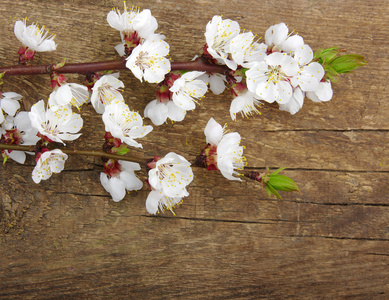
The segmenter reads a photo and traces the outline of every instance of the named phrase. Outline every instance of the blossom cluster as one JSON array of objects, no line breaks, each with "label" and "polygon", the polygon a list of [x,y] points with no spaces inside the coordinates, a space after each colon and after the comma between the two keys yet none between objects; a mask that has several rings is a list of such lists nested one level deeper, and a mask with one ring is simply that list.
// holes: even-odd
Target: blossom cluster
[{"label": "blossom cluster", "polygon": [[[231,119],[236,120],[236,114],[240,113],[246,117],[260,113],[258,109],[261,105],[261,100],[270,103],[277,102],[280,109],[295,114],[302,108],[305,96],[316,102],[329,101],[332,97],[331,81],[326,78],[323,66],[314,60],[313,50],[306,44],[301,36],[289,32],[288,27],[283,23],[271,26],[266,32],[264,41],[259,43],[252,32],[240,32],[239,23],[228,19],[223,20],[221,16],[214,16],[206,27],[204,52],[201,58],[211,64],[224,65],[229,69],[223,74],[218,74],[195,72],[170,72],[170,66],[164,57],[168,54],[168,46],[159,35],[149,31],[149,36],[145,35],[138,39],[139,43],[127,58],[127,66],[140,81],[148,73],[148,81],[158,83],[157,97],[146,106],[144,113],[156,125],[161,125],[168,119],[178,122],[183,120],[187,111],[195,109],[195,102],[207,92],[207,84],[213,93],[218,94],[223,92],[227,84],[234,98],[230,106]],[[108,16],[108,20],[111,26],[120,30],[123,42],[120,47],[124,44],[126,36],[140,36],[137,32],[137,27],[133,24],[154,24],[153,28],[157,28],[156,22],[148,10],[138,13],[132,9],[131,13],[126,12],[121,15],[117,12],[111,12]],[[127,13],[128,19],[122,17]],[[123,50],[118,53],[124,55]],[[116,22],[109,21],[114,18]]]},{"label": "blossom cluster", "polygon": [[289,32],[288,27],[283,23],[271,26],[266,32],[264,42],[258,44],[252,31],[240,33],[239,23],[228,19],[224,20],[219,16],[214,16],[207,26],[206,37],[207,46],[204,52],[219,64],[226,64],[230,69],[235,71],[240,70],[245,72],[237,72],[237,74],[244,74],[247,89],[240,87],[239,91],[234,90],[236,97],[230,107],[231,118],[235,119],[235,115],[239,112],[246,116],[254,112],[259,99],[269,103],[277,102],[280,109],[294,114],[301,109],[305,95],[313,101],[329,101],[332,97],[331,83],[325,79],[324,68],[317,62],[313,61],[314,54],[311,48],[306,44],[301,36]]},{"label": "blossom cluster", "polygon": [[155,33],[158,27],[157,21],[151,14],[150,10],[146,9],[140,12],[140,8],[133,7],[129,11],[124,2],[124,11],[122,14],[117,8],[108,13],[107,18],[109,25],[120,32],[122,43],[118,44],[115,48],[119,55],[123,56],[129,54],[126,65],[140,81],[144,80],[151,83],[156,83],[161,82],[164,78],[165,74],[171,70],[170,62],[166,57],[169,52],[169,47],[168,43],[164,41],[165,36],[161,34]]},{"label": "blossom cluster", "polygon": [[[316,102],[329,101],[332,97],[331,81],[340,73],[346,73],[364,64],[363,57],[355,55],[340,56],[338,48],[322,49],[316,53],[306,44],[301,36],[290,32],[284,23],[273,25],[266,31],[264,40],[260,43],[252,32],[241,32],[238,22],[216,16],[206,25],[205,42],[201,56],[194,59],[193,63],[201,62],[206,68],[197,70],[172,70],[169,54],[169,45],[165,40],[165,36],[156,32],[159,24],[148,9],[142,10],[136,7],[128,9],[124,2],[124,13],[115,8],[107,14],[107,22],[113,28],[119,31],[121,42],[114,48],[125,60],[125,65],[139,80],[157,84],[156,98],[146,105],[144,115],[156,126],[162,125],[169,119],[176,122],[182,121],[188,111],[192,111],[209,90],[215,94],[222,94],[227,87],[234,98],[230,105],[230,116],[234,121],[238,112],[247,117],[260,113],[259,108],[265,103],[278,103],[280,110],[295,114],[302,108],[305,96]],[[81,116],[81,108],[90,103],[104,123],[105,130],[102,160],[103,170],[100,175],[100,182],[115,202],[121,201],[128,191],[140,190],[144,182],[134,173],[141,170],[141,165],[137,162],[128,161],[122,156],[131,150],[127,147],[143,148],[138,139],[145,137],[154,129],[151,125],[144,125],[142,116],[127,105],[122,93],[125,86],[113,70],[88,74],[85,85],[67,82],[60,70],[65,65],[64,61],[50,67],[51,85],[53,89],[46,102],[41,100],[34,104],[29,112],[19,111],[22,96],[13,92],[0,93],[0,143],[15,146],[32,145],[31,151],[11,150],[1,150],[4,161],[10,158],[23,165],[27,153],[35,156],[36,165],[32,172],[32,179],[36,184],[63,170],[70,151],[62,148],[66,142],[78,139],[84,122]],[[241,181],[245,177],[261,182],[268,192],[280,198],[278,191],[299,191],[294,181],[278,173],[282,168],[271,174],[255,172],[247,174],[241,173],[246,165],[240,133],[229,132],[211,117],[204,130],[206,145],[194,163],[195,166],[219,171],[228,180]],[[180,155],[170,152],[163,157],[157,156],[147,162],[148,176],[147,181],[151,191],[146,199],[146,210],[152,214],[169,210],[174,214],[173,208],[189,195],[188,187],[195,177],[190,162]],[[33,59],[36,52],[52,51],[56,49],[55,36],[36,24],[27,25],[25,20],[15,22],[14,33],[22,45],[18,52],[20,65]],[[220,72],[211,72],[208,68],[216,66]]]}]

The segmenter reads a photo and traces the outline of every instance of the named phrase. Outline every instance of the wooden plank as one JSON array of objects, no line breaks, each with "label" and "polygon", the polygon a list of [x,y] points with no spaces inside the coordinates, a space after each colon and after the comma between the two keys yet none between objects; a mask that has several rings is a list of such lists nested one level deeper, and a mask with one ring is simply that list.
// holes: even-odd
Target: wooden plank
[{"label": "wooden plank", "polygon": [[[388,170],[388,118],[389,106],[387,88],[389,68],[387,47],[389,6],[388,0],[344,1],[214,1],[148,0],[128,3],[151,9],[170,45],[172,61],[190,60],[202,51],[206,23],[216,14],[239,21],[241,28],[262,36],[270,25],[285,21],[292,30],[297,31],[312,48],[339,46],[366,56],[369,65],[345,76],[334,87],[334,99],[328,103],[316,104],[307,99],[302,110],[294,116],[279,111],[276,105],[265,105],[261,116],[232,122],[229,113],[231,98],[228,91],[218,96],[208,93],[196,110],[188,113],[183,122],[160,126],[141,141],[144,149],[130,151],[134,156],[144,159],[174,151],[193,161],[205,144],[203,130],[210,116],[241,134],[249,170],[287,166],[285,174],[296,180],[303,193],[282,193],[284,201],[269,197],[256,182],[230,182],[217,173],[195,168],[195,178],[189,189],[190,195],[175,209],[176,217],[169,212],[154,217],[146,213],[145,203],[149,190],[147,184],[139,191],[129,193],[120,203],[114,203],[98,181],[103,166],[98,158],[72,157],[66,162],[65,171],[36,186],[30,178],[34,163],[31,157],[25,166],[10,162],[0,168],[0,298],[10,299],[55,298],[111,298],[158,299],[162,298],[229,299],[288,298],[305,299],[330,298],[386,299],[389,292]],[[1,27],[0,66],[17,63],[17,45],[13,32],[13,21],[25,17],[44,25],[57,35],[58,49],[53,53],[38,54],[35,63],[59,62],[65,56],[70,63],[112,59],[115,55],[113,47],[119,40],[119,34],[106,24],[106,14],[114,6],[122,7],[122,1],[41,1],[3,0],[0,5]],[[26,110],[39,99],[47,99],[50,92],[49,76],[42,75],[5,78],[1,91],[16,91],[24,96],[23,105]],[[147,103],[155,98],[155,85],[141,83],[128,71],[122,71],[121,78],[126,85],[123,95],[130,107],[142,114]],[[84,121],[83,136],[68,147],[99,149],[103,141],[104,125],[90,106],[82,110]],[[75,75],[67,78],[82,83],[83,77]],[[144,168],[138,175],[144,180],[147,174]]]},{"label": "wooden plank", "polygon": [[[283,193],[285,201],[269,198],[259,184],[252,182],[243,183],[226,181],[217,173],[204,170],[196,170],[195,180],[189,188],[190,196],[184,200],[183,204],[175,209],[177,217],[168,212],[160,217],[221,222],[236,222],[261,224],[276,236],[318,236],[340,238],[371,239],[388,240],[388,227],[387,218],[389,206],[388,202],[387,189],[383,188],[387,181],[387,173],[363,173],[359,174],[340,172],[310,171],[290,171],[285,174],[292,177],[295,173],[297,182],[301,179],[305,181],[301,188],[303,194],[293,194]],[[9,185],[2,187],[3,201],[3,217],[2,228],[5,233],[10,232],[14,234],[38,230],[35,225],[42,230],[61,219],[63,214],[71,218],[65,222],[94,222],[103,219],[113,211],[125,218],[136,216],[146,216],[145,201],[150,190],[146,184],[141,191],[129,193],[121,203],[113,203],[108,195],[100,185],[98,169],[88,171],[65,171],[58,175],[55,182],[46,181],[39,185],[33,184],[31,180],[26,180],[21,176],[15,174],[12,179],[8,179]],[[273,230],[277,225],[277,231]]]},{"label": "wooden plank", "polygon": [[388,242],[326,239],[314,237],[304,238],[267,236],[260,224],[229,223],[157,218],[120,217],[111,213],[112,226],[106,226],[104,221],[94,224],[82,224],[65,234],[58,235],[59,227],[49,229],[47,233],[53,235],[50,245],[41,240],[28,247],[18,249],[5,258],[7,268],[3,269],[0,285],[0,295],[5,298],[56,297],[108,297],[161,298],[181,297],[186,298],[248,298],[271,297],[278,298],[291,297],[302,298],[321,297],[324,292],[327,298],[348,297],[384,298],[388,291]]},{"label": "wooden plank", "polygon": [[[263,109],[263,114],[256,123],[263,130],[303,129],[377,129],[376,124],[381,124],[380,129],[388,129],[387,112],[389,108],[385,79],[388,73],[386,43],[388,14],[387,1],[358,1],[357,6],[354,1],[348,0],[332,5],[330,1],[313,2],[309,1],[294,1],[293,6],[296,12],[304,12],[304,19],[283,10],[285,4],[275,3],[267,3],[265,7],[259,9],[262,19],[249,3],[239,3],[231,1],[226,6],[224,2],[213,3],[204,13],[200,13],[206,2],[180,5],[178,10],[175,1],[164,1],[164,8],[162,13],[158,3],[143,1],[141,7],[149,7],[155,15],[171,46],[172,59],[176,61],[187,60],[200,53],[204,40],[203,32],[207,23],[215,13],[222,12],[225,18],[231,18],[240,22],[242,28],[249,29],[261,36],[269,26],[283,21],[300,33],[312,48],[336,46],[344,47],[351,51],[365,55],[370,64],[357,72],[345,76],[339,83],[334,85],[334,100],[320,106],[307,100],[302,111],[294,116],[281,112],[274,106],[268,106]],[[54,53],[40,54],[38,63],[49,63],[66,57],[69,62],[79,62],[110,59],[115,55],[112,47],[118,42],[118,34],[105,23],[106,14],[110,7],[119,3],[95,4],[91,10],[90,4],[77,2],[77,10],[72,9],[75,2],[59,5],[48,2],[40,6],[29,2],[19,5],[13,1],[4,1],[0,11],[18,18],[28,17],[41,23],[57,34],[58,50]],[[35,79],[25,76],[20,86],[20,79],[6,79],[7,85],[26,97],[26,110],[33,103],[48,96],[50,89],[47,76],[40,76]],[[129,72],[123,72],[126,86],[133,86],[134,90],[125,89],[125,98],[135,102],[133,108],[142,112],[148,102],[155,98],[153,85],[148,85],[151,89],[146,89],[144,84],[140,84]],[[230,121],[228,108],[231,100],[227,93],[221,96],[208,95],[203,101],[204,107],[211,116],[220,116],[222,122]],[[4,43],[0,52],[1,64],[5,61],[16,63],[16,40],[13,34],[13,26],[9,21],[3,23]],[[78,40],[77,46],[67,47],[66,40]],[[368,41],[375,51],[369,51],[361,41]],[[367,81],[371,83],[364,87],[357,88],[360,83]],[[91,29],[91,34],[85,35],[83,28]],[[278,13],[270,18],[265,11]],[[340,21],[345,25],[340,31],[337,27]],[[347,15],[353,15],[354,21],[346,19]],[[167,21],[163,18],[167,15],[171,16]],[[193,119],[199,119],[197,112]],[[90,22],[92,14],[95,22]]]}]

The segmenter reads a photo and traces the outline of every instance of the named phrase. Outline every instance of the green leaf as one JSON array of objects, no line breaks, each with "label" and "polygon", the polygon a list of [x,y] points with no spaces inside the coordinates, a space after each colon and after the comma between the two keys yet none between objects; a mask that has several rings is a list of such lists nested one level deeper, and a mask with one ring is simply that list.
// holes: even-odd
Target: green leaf
[{"label": "green leaf", "polygon": [[53,70],[57,70],[61,68],[65,65],[66,61],[66,58],[64,58],[61,62],[54,65],[52,67]]},{"label": "green leaf", "polygon": [[281,167],[283,168],[280,168],[272,173],[270,176],[272,175],[276,175],[281,171],[287,168],[285,167]]},{"label": "green leaf", "polygon": [[282,198],[279,194],[271,185],[267,183],[266,186],[266,190],[269,196],[271,196],[271,194],[275,195],[277,198],[282,200]]},{"label": "green leaf", "polygon": [[320,49],[315,52],[314,56],[314,60],[318,60],[319,62],[319,63],[323,64],[330,61],[336,57],[342,50],[341,50],[337,47],[332,47],[330,48],[324,49]]},{"label": "green leaf", "polygon": [[337,73],[348,73],[355,69],[360,67],[366,64],[367,62],[365,61],[363,56],[355,54],[346,54],[348,55],[343,55],[338,57],[334,59],[333,60],[330,65]]},{"label": "green leaf", "polygon": [[363,56],[355,54],[342,54],[346,51],[344,49],[340,49],[337,47],[331,47],[333,48],[321,49],[317,50],[314,55],[313,61],[316,61],[322,65],[325,71],[325,79],[328,79],[334,82],[338,81],[339,77],[338,75],[342,73],[347,73],[366,64]]},{"label": "green leaf", "polygon": [[269,196],[272,194],[276,196],[278,199],[282,199],[278,192],[277,191],[300,191],[296,183],[289,177],[282,175],[277,174],[286,168],[284,167],[278,169],[271,174],[267,176],[267,180],[262,181],[265,186],[266,186],[266,190]]},{"label": "green leaf", "polygon": [[244,78],[246,78],[246,72],[250,69],[246,68],[243,68],[243,67],[238,69],[234,71],[233,72],[233,76],[240,76]]},{"label": "green leaf", "polygon": [[127,152],[131,150],[126,147],[124,149],[124,147],[120,149],[120,147],[117,149],[119,149],[117,153],[116,151],[116,154],[123,155],[127,153]]},{"label": "green leaf", "polygon": [[324,69],[326,73],[326,78],[332,81],[333,82],[337,82],[339,79],[339,73],[334,70],[331,66],[325,64]]},{"label": "green leaf", "polygon": [[291,178],[281,175],[270,175],[269,178],[268,184],[269,184],[275,189],[281,191],[300,191],[297,185]]},{"label": "green leaf", "polygon": [[129,152],[129,150],[125,144],[123,144],[118,147],[113,147],[111,151],[113,152],[111,153],[115,153],[119,155],[124,155]]},{"label": "green leaf", "polygon": [[3,162],[3,166],[5,164],[8,159],[8,158],[7,154],[5,157],[4,155]]}]

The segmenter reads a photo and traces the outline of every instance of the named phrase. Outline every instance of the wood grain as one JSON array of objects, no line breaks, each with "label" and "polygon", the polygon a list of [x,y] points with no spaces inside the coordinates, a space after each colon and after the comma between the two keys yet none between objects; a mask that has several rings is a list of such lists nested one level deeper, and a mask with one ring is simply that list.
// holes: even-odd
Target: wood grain
[{"label": "wood grain", "polygon": [[[139,191],[128,193],[122,202],[114,203],[98,181],[103,166],[98,158],[70,157],[64,171],[37,185],[30,179],[34,163],[30,157],[24,166],[9,161],[0,168],[0,298],[7,299],[161,299],[247,299],[270,298],[322,299],[328,298],[387,299],[389,292],[389,209],[388,184],[389,162],[388,40],[389,4],[387,0],[347,1],[260,1],[158,0],[127,3],[151,10],[171,47],[172,61],[190,60],[202,51],[206,23],[216,14],[238,21],[242,28],[262,36],[270,25],[283,22],[301,35],[312,48],[338,46],[365,56],[368,62],[367,66],[344,76],[334,87],[334,99],[324,104],[314,103],[307,99],[302,110],[293,117],[272,105],[264,106],[261,116],[232,122],[229,115],[230,95],[228,91],[218,96],[208,93],[194,112],[189,112],[183,122],[158,126],[141,141],[144,149],[131,151],[132,155],[144,159],[174,151],[193,161],[205,144],[203,130],[210,116],[241,134],[249,169],[288,167],[284,174],[295,179],[303,193],[282,193],[283,201],[270,197],[254,182],[230,182],[215,172],[195,168],[195,179],[189,187],[190,196],[175,209],[176,217],[168,212],[155,216],[148,215],[144,206],[149,190],[147,184]],[[106,15],[112,7],[122,7],[122,1],[59,0],[55,1],[17,1],[3,0],[0,4],[1,27],[0,66],[16,64],[19,44],[13,34],[13,22],[24,17],[44,25],[57,35],[58,51],[37,55],[36,63],[60,62],[65,56],[72,63],[111,59],[116,56],[113,48],[120,36],[106,23]],[[41,75],[6,78],[1,90],[18,92],[24,96],[23,105],[27,110],[38,100],[47,99],[50,92],[49,77]],[[141,83],[127,70],[120,75],[125,84],[124,96],[130,107],[142,114],[147,103],[155,98],[155,85]],[[85,123],[81,138],[67,146],[99,150],[103,140],[104,125],[90,106],[81,111]],[[74,74],[69,80],[82,83],[83,77]],[[143,168],[139,176],[146,180],[147,173]]]}]

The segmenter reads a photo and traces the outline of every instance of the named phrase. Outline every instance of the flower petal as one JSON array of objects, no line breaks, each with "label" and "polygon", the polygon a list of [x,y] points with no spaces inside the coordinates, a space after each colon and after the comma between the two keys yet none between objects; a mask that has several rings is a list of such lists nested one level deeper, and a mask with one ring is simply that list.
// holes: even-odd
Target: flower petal
[{"label": "flower petal", "polygon": [[155,190],[150,192],[146,200],[146,210],[151,214],[156,214],[158,211],[159,206],[159,202],[160,200],[163,196],[162,190]]},{"label": "flower petal", "polygon": [[179,122],[183,120],[185,118],[186,114],[186,110],[179,108],[173,101],[169,101],[168,103],[167,101],[166,107],[168,108],[168,112],[167,117],[171,119],[172,121]]},{"label": "flower petal", "polygon": [[168,116],[168,107],[164,104],[155,99],[155,100],[151,101],[145,108],[144,112],[144,116],[150,118],[154,125],[158,126],[163,124],[166,120]]},{"label": "flower petal", "polygon": [[13,116],[15,115],[17,110],[20,108],[20,104],[17,100],[13,100],[8,98],[2,98],[0,104],[1,102],[1,108],[9,115]]},{"label": "flower petal", "polygon": [[212,118],[210,118],[204,130],[204,133],[206,137],[206,142],[210,144],[217,145],[218,145],[223,135],[223,130],[222,126],[218,123]]},{"label": "flower petal", "polygon": [[25,153],[22,151],[12,150],[14,151],[8,152],[7,150],[7,155],[12,159],[20,164],[24,164],[26,157]]}]

